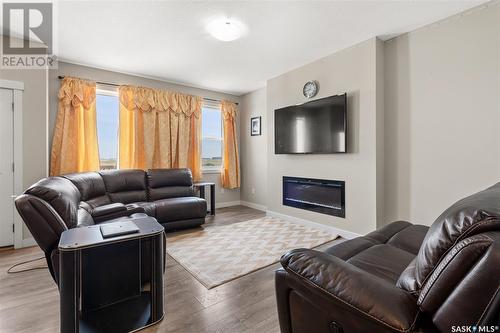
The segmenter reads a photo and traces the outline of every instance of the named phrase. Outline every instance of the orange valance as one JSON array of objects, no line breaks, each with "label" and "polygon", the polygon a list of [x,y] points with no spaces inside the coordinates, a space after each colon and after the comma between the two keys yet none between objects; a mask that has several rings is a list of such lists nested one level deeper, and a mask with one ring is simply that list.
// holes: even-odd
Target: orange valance
[{"label": "orange valance", "polygon": [[90,108],[91,104],[95,102],[96,96],[95,92],[96,86],[95,82],[85,80],[69,77],[65,77],[61,83],[60,89],[58,94],[59,102],[65,106],[71,104],[73,108],[77,108],[81,106],[86,109]]},{"label": "orange valance", "polygon": [[200,117],[201,111],[202,98],[200,97],[164,90],[130,86],[121,86],[119,89],[120,103],[126,108],[130,110],[135,109],[145,112],[154,110],[159,111],[169,111],[178,114],[182,113],[185,117],[190,117],[193,115],[198,118]]}]

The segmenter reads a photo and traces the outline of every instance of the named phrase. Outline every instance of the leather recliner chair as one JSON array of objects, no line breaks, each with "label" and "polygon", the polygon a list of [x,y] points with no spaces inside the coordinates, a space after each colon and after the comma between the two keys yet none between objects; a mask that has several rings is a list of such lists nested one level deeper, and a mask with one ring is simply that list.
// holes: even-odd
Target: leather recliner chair
[{"label": "leather recliner chair", "polygon": [[298,249],[285,254],[281,260],[283,268],[277,271],[275,277],[279,320],[282,333],[365,332],[473,332],[492,332],[499,331],[500,319],[500,183],[459,201],[440,215],[430,228],[405,222],[395,222],[365,236],[346,241],[321,252],[308,249]]},{"label": "leather recliner chair", "polygon": [[29,188],[15,200],[16,208],[39,246],[44,251],[50,272],[54,279],[58,284],[59,262],[58,244],[62,232],[68,229],[118,221],[138,213],[145,213],[155,218],[164,226],[165,231],[198,226],[204,223],[207,210],[206,201],[195,196],[191,171],[187,169],[155,169],[146,171],[140,170],[110,170],[69,174],[58,177],[50,177],[40,180]]}]

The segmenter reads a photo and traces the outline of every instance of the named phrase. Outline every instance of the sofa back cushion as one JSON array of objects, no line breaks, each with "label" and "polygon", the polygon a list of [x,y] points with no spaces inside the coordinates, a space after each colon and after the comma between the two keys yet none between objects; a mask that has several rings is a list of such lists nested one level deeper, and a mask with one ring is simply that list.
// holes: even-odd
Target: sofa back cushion
[{"label": "sofa back cushion", "polygon": [[[78,189],[81,195],[81,200],[85,202],[89,205],[91,209],[101,206],[106,205],[111,203],[110,199],[107,194],[105,186],[104,181],[99,173],[95,172],[85,172],[81,173],[76,173],[64,175],[63,177],[71,181]],[[87,205],[83,205],[84,207]]]},{"label": "sofa back cushion", "polygon": [[499,183],[487,189],[460,200],[444,211],[431,226],[425,237],[416,257],[405,270],[401,275],[397,283],[399,287],[412,292],[419,292],[426,281],[430,276],[435,268],[446,255],[457,243],[466,238],[477,234],[489,231],[500,230],[500,183]]},{"label": "sofa back cushion", "polygon": [[105,170],[99,172],[102,177],[103,178],[106,190],[112,202],[118,202],[126,204],[133,202],[141,202],[146,201],[147,196],[146,191],[146,180],[145,171],[141,170],[127,169],[121,170]]},{"label": "sofa back cushion", "polygon": [[81,196],[79,190],[74,186],[72,182],[67,179],[60,177],[49,177],[39,181],[27,189],[24,193],[38,197],[48,203],[58,214],[62,219],[68,228],[74,228],[77,224],[78,217],[77,216],[78,209]]},{"label": "sofa back cushion", "polygon": [[180,169],[151,169],[147,171],[148,193],[148,201],[154,201],[169,198],[194,196],[193,180],[191,170],[186,168]]}]

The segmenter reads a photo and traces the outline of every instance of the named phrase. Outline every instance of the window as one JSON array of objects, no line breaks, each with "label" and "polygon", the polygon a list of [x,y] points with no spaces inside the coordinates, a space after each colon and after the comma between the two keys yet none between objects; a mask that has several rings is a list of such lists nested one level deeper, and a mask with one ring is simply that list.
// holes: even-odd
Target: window
[{"label": "window", "polygon": [[[111,91],[98,89],[96,95],[96,114],[97,130],[100,165],[101,169],[113,169],[118,168],[118,148],[119,144],[118,140],[119,122],[119,98],[116,91]],[[216,105],[205,105],[202,109],[202,144],[201,148],[202,154],[202,169],[205,171],[219,171],[222,165],[222,120],[220,107]]]},{"label": "window", "polygon": [[96,118],[97,126],[98,144],[101,169],[114,169],[118,167],[118,134],[119,112],[119,102],[117,93],[102,90],[98,90],[96,96]]},{"label": "window", "polygon": [[202,107],[202,170],[220,170],[222,163],[222,121],[220,108],[216,107]]}]

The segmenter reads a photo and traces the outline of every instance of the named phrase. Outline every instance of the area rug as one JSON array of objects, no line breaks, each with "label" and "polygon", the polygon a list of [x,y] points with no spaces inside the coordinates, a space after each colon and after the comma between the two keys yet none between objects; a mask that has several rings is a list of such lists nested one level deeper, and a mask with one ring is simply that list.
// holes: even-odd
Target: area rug
[{"label": "area rug", "polygon": [[208,289],[212,288],[277,262],[284,253],[295,248],[312,248],[333,240],[338,237],[338,235],[313,227],[272,217],[264,217],[258,219],[226,225],[208,227],[202,230],[172,236],[167,238],[167,253],[172,257]]}]

